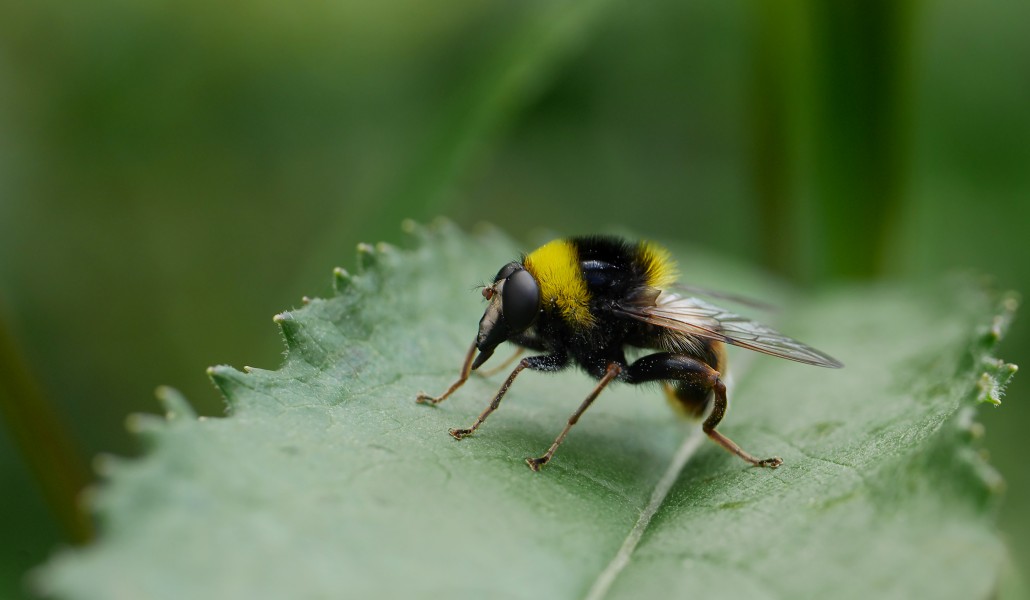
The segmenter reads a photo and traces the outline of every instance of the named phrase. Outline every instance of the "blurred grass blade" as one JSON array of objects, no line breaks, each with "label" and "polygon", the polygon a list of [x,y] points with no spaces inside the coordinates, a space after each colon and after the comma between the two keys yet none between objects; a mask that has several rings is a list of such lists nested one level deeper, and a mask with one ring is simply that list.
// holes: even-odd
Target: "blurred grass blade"
[{"label": "blurred grass blade", "polygon": [[910,176],[910,102],[912,42],[916,5],[909,0],[848,1],[842,2],[811,2],[795,5],[757,4],[752,50],[751,134],[753,141],[752,172],[755,182],[765,262],[777,271],[814,280],[838,278],[867,278],[884,273],[890,262]]},{"label": "blurred grass blade", "polygon": [[57,413],[49,403],[28,368],[4,319],[0,313],[0,410],[12,438],[23,455],[48,505],[53,512],[67,539],[74,542],[84,542],[92,537],[93,531],[90,519],[79,506],[78,495],[90,481],[89,473]]},{"label": "blurred grass blade", "polygon": [[826,253],[817,253],[816,273],[820,277],[868,278],[883,273],[888,264],[909,180],[911,126],[909,115],[913,26],[916,3],[911,0],[850,0],[830,3],[810,1],[812,34],[811,56],[813,89],[812,170],[817,235],[816,248],[824,248]]},{"label": "blurred grass blade", "polygon": [[763,262],[775,272],[798,276],[795,256],[799,232],[796,220],[798,171],[801,158],[798,146],[803,120],[797,118],[799,100],[804,98],[799,62],[801,36],[798,31],[803,22],[799,14],[804,5],[793,4],[756,3],[751,52],[750,125],[753,152],[750,160],[760,220],[763,225],[759,230]]}]

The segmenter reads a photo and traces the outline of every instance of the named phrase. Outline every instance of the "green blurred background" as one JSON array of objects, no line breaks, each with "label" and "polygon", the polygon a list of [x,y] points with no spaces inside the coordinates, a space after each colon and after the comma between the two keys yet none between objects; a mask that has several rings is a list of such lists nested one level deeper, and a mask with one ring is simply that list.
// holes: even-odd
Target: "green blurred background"
[{"label": "green blurred background", "polygon": [[[75,490],[91,478],[89,462],[97,453],[136,454],[140,450],[123,425],[128,412],[157,410],[152,391],[160,383],[178,386],[205,414],[221,414],[223,404],[204,374],[208,364],[276,366],[284,349],[269,318],[306,295],[326,294],[332,266],[351,266],[357,241],[403,242],[399,221],[446,215],[467,227],[488,220],[526,241],[536,229],[583,233],[617,226],[646,235],[691,242],[765,267],[804,288],[845,279],[925,279],[965,267],[991,274],[1003,288],[1030,291],[1030,4],[1022,0],[859,1],[782,3],[660,0],[636,3],[589,0],[322,2],[210,2],[11,0],[0,20],[0,395],[0,597],[22,596],[21,575],[58,544],[89,536],[89,526],[70,509]],[[1018,376],[1002,408],[982,410],[991,458],[1010,483],[1000,522],[1019,564],[1030,564],[1030,495],[1027,382]],[[1000,354],[1009,361],[1030,365],[1030,319],[1018,319]]]}]

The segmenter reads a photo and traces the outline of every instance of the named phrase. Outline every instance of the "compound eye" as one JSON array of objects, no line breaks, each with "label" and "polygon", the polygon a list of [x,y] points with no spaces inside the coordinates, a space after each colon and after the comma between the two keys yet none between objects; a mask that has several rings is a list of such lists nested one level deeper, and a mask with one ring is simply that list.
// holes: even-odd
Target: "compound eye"
[{"label": "compound eye", "polygon": [[501,290],[502,302],[502,312],[508,325],[513,332],[520,332],[528,328],[534,321],[539,311],[540,305],[540,289],[533,276],[527,270],[517,270],[508,277]]},{"label": "compound eye", "polygon": [[494,282],[495,283],[508,279],[512,274],[518,270],[522,270],[522,266],[518,261],[513,261],[503,266],[498,272],[495,277]]}]

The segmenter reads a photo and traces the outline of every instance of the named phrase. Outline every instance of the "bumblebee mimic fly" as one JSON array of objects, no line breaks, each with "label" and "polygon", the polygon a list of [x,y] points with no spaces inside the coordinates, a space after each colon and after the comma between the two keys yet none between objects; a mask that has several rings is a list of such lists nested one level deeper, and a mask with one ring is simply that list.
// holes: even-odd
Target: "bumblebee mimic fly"
[{"label": "bumblebee mimic fly", "polygon": [[[715,429],[726,413],[728,399],[723,377],[726,367],[725,343],[815,366],[838,368],[844,366],[832,357],[761,324],[735,314],[697,298],[699,290],[676,283],[677,267],[666,249],[649,242],[629,242],[615,237],[594,236],[557,239],[502,267],[481,293],[489,303],[480,321],[478,335],[468,351],[458,378],[441,396],[418,395],[417,402],[436,404],[453,394],[505,341],[539,354],[520,359],[488,406],[469,427],[448,432],[459,440],[475,432],[496,409],[519,373],[527,369],[555,373],[575,364],[599,382],[570,417],[545,455],[525,460],[535,472],[548,462],[579,418],[609,383],[616,381],[632,384],[660,382],[670,403],[686,414],[704,418],[702,429],[716,443],[754,466],[777,468],[783,461],[778,457],[758,459]],[[630,362],[626,358],[627,347],[656,351]],[[733,298],[713,292],[705,295],[721,298]]]}]

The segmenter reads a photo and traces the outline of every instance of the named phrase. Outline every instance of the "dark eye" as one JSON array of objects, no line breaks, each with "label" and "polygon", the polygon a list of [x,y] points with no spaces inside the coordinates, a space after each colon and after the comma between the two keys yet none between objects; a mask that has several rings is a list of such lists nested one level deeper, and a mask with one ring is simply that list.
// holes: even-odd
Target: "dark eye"
[{"label": "dark eye", "polygon": [[500,281],[505,280],[517,270],[521,270],[522,266],[519,262],[513,261],[508,263],[501,268],[495,277],[494,282],[496,283]]},{"label": "dark eye", "polygon": [[509,327],[515,332],[521,332],[530,326],[534,321],[539,310],[540,302],[540,292],[538,284],[530,273],[525,270],[517,270],[509,276],[502,289],[502,312]]}]

